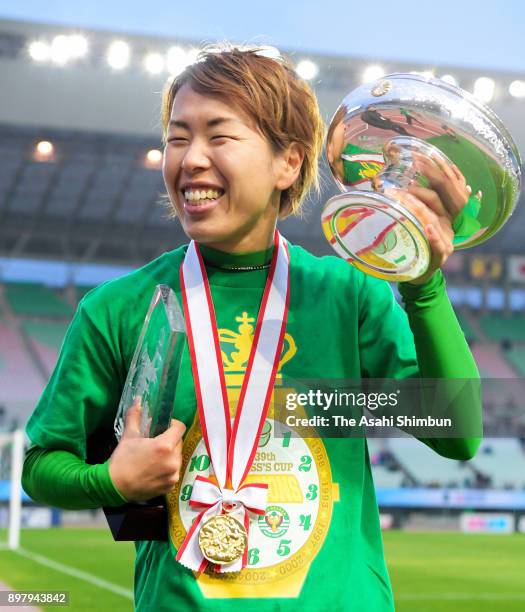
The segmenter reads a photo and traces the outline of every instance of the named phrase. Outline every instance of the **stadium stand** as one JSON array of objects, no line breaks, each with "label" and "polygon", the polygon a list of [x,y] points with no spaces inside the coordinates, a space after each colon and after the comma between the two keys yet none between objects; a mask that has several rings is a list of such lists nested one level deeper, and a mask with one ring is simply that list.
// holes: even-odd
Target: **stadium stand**
[{"label": "stadium stand", "polygon": [[44,380],[32,361],[17,330],[5,319],[0,321],[0,403],[4,403],[26,401],[31,403],[37,400],[44,387]]},{"label": "stadium stand", "polygon": [[525,319],[522,314],[510,316],[505,316],[495,313],[480,316],[479,322],[482,329],[488,338],[494,341],[499,341],[510,340],[514,341],[525,342]]},{"label": "stadium stand", "polygon": [[368,438],[367,443],[374,477],[374,481],[377,487],[390,488],[398,488],[409,482],[415,484],[412,476],[406,472],[395,456],[391,451],[389,445],[389,441],[375,438]]},{"label": "stadium stand", "polygon": [[504,351],[504,355],[507,360],[516,371],[520,377],[525,377],[525,346],[514,346],[508,350]]},{"label": "stadium stand", "polygon": [[376,487],[385,488],[399,488],[403,486],[404,474],[400,471],[391,471],[386,469],[380,465],[375,465],[373,468],[373,474]]},{"label": "stadium stand", "polygon": [[457,462],[439,456],[418,440],[411,438],[390,438],[379,443],[377,439],[369,439],[368,444],[376,487],[392,488],[410,486],[429,488],[462,488],[525,489],[525,453],[519,440],[508,438],[489,438],[483,441],[476,457],[467,462]]},{"label": "stadium stand", "polygon": [[9,283],[5,285],[5,297],[13,313],[19,316],[24,316],[60,318],[71,317],[73,313],[73,309],[71,305],[62,299],[51,289],[43,285],[34,283]]},{"label": "stadium stand", "polygon": [[76,298],[78,302],[90,291],[95,287],[91,286],[78,286],[76,287],[75,288]]},{"label": "stadium stand", "polygon": [[37,283],[10,283],[0,284],[0,405],[5,412],[5,422],[23,422],[33,409],[55,365],[59,349],[73,311],[72,307],[57,290]]},{"label": "stadium stand", "polygon": [[463,486],[464,477],[460,463],[441,457],[421,442],[412,438],[391,438],[389,442],[389,447],[401,465],[410,472],[417,482],[417,486],[435,487],[439,486],[454,487]]},{"label": "stadium stand", "polygon": [[516,377],[516,372],[511,367],[500,353],[499,346],[494,344],[474,344],[471,349],[479,369],[481,378],[512,378]]},{"label": "stadium stand", "polygon": [[43,366],[48,377],[51,374],[56,362],[59,350],[67,329],[67,323],[63,322],[47,321],[23,321],[21,326],[23,331],[27,336],[30,345]]},{"label": "stadium stand", "polygon": [[477,340],[478,336],[473,326],[467,317],[466,313],[465,313],[457,309],[456,314],[457,318],[468,342],[473,342]]},{"label": "stadium stand", "polygon": [[471,465],[490,478],[490,484],[493,488],[512,489],[521,488],[525,489],[525,455],[518,440],[516,439],[487,439],[482,444],[475,458],[470,461]]}]

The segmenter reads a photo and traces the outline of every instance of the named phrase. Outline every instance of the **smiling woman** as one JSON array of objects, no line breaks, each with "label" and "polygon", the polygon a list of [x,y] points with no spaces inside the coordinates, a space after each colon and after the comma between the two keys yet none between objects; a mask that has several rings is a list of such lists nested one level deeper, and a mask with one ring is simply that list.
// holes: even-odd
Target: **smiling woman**
[{"label": "smiling woman", "polygon": [[296,142],[275,154],[268,141],[256,127],[251,118],[222,100],[195,92],[188,83],[178,90],[173,102],[164,155],[163,174],[170,200],[188,236],[202,244],[230,252],[261,251],[271,246],[280,205],[281,193],[295,182],[300,171],[304,151]]},{"label": "smiling woman", "polygon": [[231,46],[228,52],[203,52],[199,60],[167,84],[163,95],[162,118],[165,138],[169,138],[171,127],[189,128],[188,122],[173,116],[175,99],[179,91],[186,85],[195,93],[222,103],[215,111],[222,114],[207,118],[210,129],[217,128],[212,135],[219,139],[229,135],[219,128],[227,126],[228,120],[255,131],[264,138],[274,154],[283,154],[294,142],[301,149],[304,158],[295,181],[283,190],[279,210],[281,216],[299,212],[303,200],[312,185],[318,187],[318,161],[323,144],[324,128],[316,98],[307,83],[298,77],[290,63],[280,56],[278,60],[265,54],[263,49],[242,50]]},{"label": "smiling woman", "polygon": [[[24,488],[35,499],[58,507],[79,508],[120,505],[127,500],[145,500],[164,493],[169,521],[166,541],[137,541],[135,609],[245,612],[250,604],[260,612],[333,609],[354,612],[392,612],[393,598],[385,562],[366,439],[304,437],[282,424],[277,404],[278,391],[296,392],[283,381],[303,380],[424,377],[465,379],[478,377],[476,367],[448,300],[440,270],[420,285],[400,285],[408,316],[396,302],[388,283],[366,276],[337,257],[318,258],[285,240],[276,230],[277,219],[298,212],[308,189],[316,184],[323,129],[315,96],[287,63],[251,50],[206,51],[167,87],[163,98],[164,152],[163,173],[170,204],[191,241],[133,272],[93,290],[83,300],[68,332],[56,369],[26,429],[33,443],[24,463]],[[138,396],[128,414],[123,436],[107,463],[90,465],[85,462],[87,440],[98,428],[111,427],[150,299],[158,283],[170,286],[182,303],[189,341],[181,362],[171,428],[152,439],[139,437],[141,406]],[[480,424],[479,400],[465,392],[452,402],[447,416],[459,416],[455,438],[423,438],[423,442],[441,454],[459,460],[473,456],[479,441],[464,422]]]},{"label": "smiling woman", "polygon": [[164,178],[173,209],[179,217],[186,234],[200,243],[231,252],[261,251],[271,246],[277,217],[299,212],[304,197],[313,184],[318,185],[317,162],[321,149],[324,130],[316,99],[309,87],[296,74],[288,63],[262,56],[255,51],[232,50],[228,53],[208,53],[177,77],[165,90],[162,115],[165,133]]}]

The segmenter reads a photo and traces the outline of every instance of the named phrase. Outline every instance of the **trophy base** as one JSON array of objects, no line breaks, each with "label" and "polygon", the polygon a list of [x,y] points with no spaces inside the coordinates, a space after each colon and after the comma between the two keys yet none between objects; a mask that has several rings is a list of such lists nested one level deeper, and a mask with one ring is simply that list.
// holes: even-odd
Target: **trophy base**
[{"label": "trophy base", "polygon": [[423,275],[429,267],[431,251],[421,223],[410,211],[399,202],[380,193],[358,190],[334,196],[325,204],[322,214],[322,225],[325,236],[338,255],[362,271],[375,277],[394,282],[411,281]]},{"label": "trophy base", "polygon": [[168,532],[167,513],[163,498],[156,498],[142,504],[132,503],[117,507],[104,507],[103,510],[112,534],[115,541],[140,541],[147,540],[166,541]]},{"label": "trophy base", "polygon": [[[168,534],[168,523],[164,497],[157,497],[145,502],[129,503],[114,507],[102,507],[112,534],[115,541],[167,540]],[[111,455],[117,444],[113,429],[102,429],[97,431],[88,439],[87,450],[87,462],[91,464],[104,463]]]}]

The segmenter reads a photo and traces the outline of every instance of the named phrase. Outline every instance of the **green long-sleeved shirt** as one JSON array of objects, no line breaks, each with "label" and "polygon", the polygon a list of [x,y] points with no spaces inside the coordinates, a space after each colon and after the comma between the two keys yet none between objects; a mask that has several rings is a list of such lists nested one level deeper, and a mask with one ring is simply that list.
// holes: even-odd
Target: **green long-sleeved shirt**
[{"label": "green long-sleeved shirt", "polygon": [[[291,379],[354,378],[402,378],[409,377],[477,379],[478,371],[446,294],[444,280],[440,271],[424,286],[399,285],[407,313],[396,303],[388,284],[365,275],[335,257],[315,258],[299,247],[290,246],[290,309],[281,370]],[[167,283],[180,296],[178,272],[186,247],[181,247],[127,276],[105,284],[84,298],[67,334],[57,367],[28,425],[28,434],[34,444],[27,454],[23,478],[24,489],[37,501],[65,508],[84,508],[122,504],[123,498],[111,483],[107,464],[90,466],[85,463],[86,437],[98,427],[111,425],[144,316],[156,283]],[[382,579],[377,610],[389,609],[389,584],[384,564],[368,455],[365,440],[323,440],[333,480],[351,508],[349,518],[342,515],[341,504],[333,502],[333,522],[345,537],[349,520],[362,539],[356,549],[366,546],[368,562]],[[267,271],[229,272],[216,267],[228,262],[255,263],[268,258],[269,252],[238,257],[203,248],[224,353],[230,356],[229,363],[235,363],[232,344],[233,330],[256,318]],[[181,368],[182,392],[174,415],[192,429],[185,439],[195,438],[195,399],[189,359],[185,354]],[[479,445],[479,438],[424,439],[423,441],[444,456],[457,459],[471,458]],[[160,573],[168,570],[170,555],[159,543],[146,543],[138,549],[137,568],[155,559]],[[469,411],[471,421],[481,420],[481,406],[474,401],[452,404],[452,411]],[[137,581],[137,601],[141,601],[141,594],[156,588],[139,570]],[[185,585],[196,609],[207,609],[200,600],[193,582]],[[355,573],[363,572],[363,598],[372,578],[361,561]],[[183,505],[185,494],[181,493],[177,521],[187,522],[187,510]],[[186,465],[180,487],[186,486],[192,468]],[[327,542],[317,556],[321,557],[338,544]],[[168,587],[158,590],[159,601],[164,601],[170,591]],[[170,535],[170,547],[180,545],[176,531]],[[291,525],[293,507],[280,500],[279,509],[288,508]],[[253,565],[272,563],[252,554]],[[371,524],[360,523],[360,515],[369,516]],[[312,487],[328,486],[321,481]],[[376,610],[368,600],[368,610]],[[318,467],[319,478],[325,473]]]}]

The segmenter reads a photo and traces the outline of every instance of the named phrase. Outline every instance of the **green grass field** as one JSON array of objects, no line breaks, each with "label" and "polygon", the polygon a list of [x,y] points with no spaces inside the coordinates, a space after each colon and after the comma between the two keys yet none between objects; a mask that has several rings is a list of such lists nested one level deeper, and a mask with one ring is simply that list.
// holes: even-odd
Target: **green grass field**
[{"label": "green grass field", "polygon": [[393,531],[384,533],[385,553],[393,586],[398,612],[525,612],[525,535],[478,535],[446,532],[420,533]]},{"label": "green grass field", "polygon": [[[413,533],[395,531],[384,533],[385,551],[396,598],[398,612],[523,612],[525,608],[525,536],[466,535],[457,533]],[[91,611],[104,608],[113,612],[129,611],[133,609],[131,597],[134,549],[130,543],[114,543],[108,531],[103,529],[36,529],[22,531],[21,542],[25,556],[5,550],[0,550],[0,579],[16,590],[64,590],[70,592],[70,604],[66,609],[71,612]],[[66,574],[48,562],[59,564],[77,575]],[[111,584],[92,584],[92,576]],[[39,555],[45,557],[46,566],[38,562],[43,560]],[[5,532],[0,535],[5,541]]]}]

